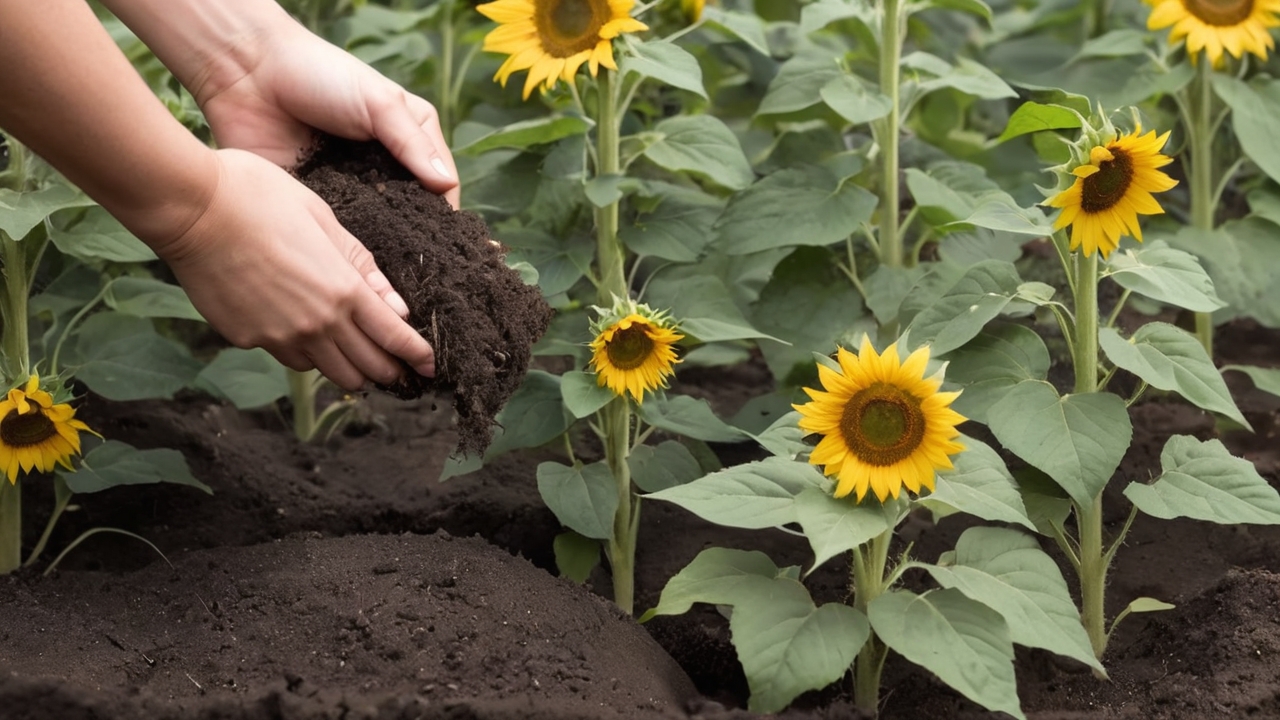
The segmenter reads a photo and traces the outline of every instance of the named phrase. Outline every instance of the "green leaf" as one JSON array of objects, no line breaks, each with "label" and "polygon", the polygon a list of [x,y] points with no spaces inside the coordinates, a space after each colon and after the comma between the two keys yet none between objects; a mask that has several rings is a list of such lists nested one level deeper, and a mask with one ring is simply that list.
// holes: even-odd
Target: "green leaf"
[{"label": "green leaf", "polygon": [[707,99],[700,66],[694,56],[676,44],[661,40],[652,40],[644,42],[630,40],[631,35],[624,35],[629,39],[628,46],[631,52],[622,58],[619,69],[621,74],[635,73],[671,86],[692,92]]},{"label": "green leaf", "polygon": [[760,180],[745,190],[734,195],[724,213],[716,224],[717,246],[732,255],[748,254],[770,249],[806,245],[824,246],[842,241],[870,218],[878,202],[875,196],[853,183],[842,180],[823,167],[805,166],[780,170]]},{"label": "green leaf", "polygon": [[819,1],[802,6],[800,20],[800,32],[807,35],[839,20],[854,18],[869,26],[876,21],[875,10],[867,0],[817,0]]},{"label": "green leaf", "polygon": [[937,77],[916,81],[918,93],[923,94],[944,88],[952,88],[981,99],[999,99],[1017,97],[1017,93],[1003,80],[984,65],[960,56],[954,66],[941,59],[923,52],[915,52],[901,59],[905,77],[910,77],[911,70],[920,70],[927,74],[932,74]]},{"label": "green leaf", "polygon": [[606,540],[612,537],[615,513],[619,503],[616,482],[607,464],[598,462],[583,466],[570,467],[554,462],[539,463],[536,471],[538,490],[547,506],[564,526],[588,538]]},{"label": "green leaf", "polygon": [[705,343],[754,338],[776,339],[754,328],[742,314],[722,279],[706,271],[705,267],[690,266],[669,270],[658,275],[651,280],[644,299],[651,306],[664,308],[670,311],[673,317],[679,318],[679,331]]},{"label": "green leaf", "polygon": [[803,692],[824,688],[843,677],[870,633],[869,623],[862,613],[838,601],[816,607],[804,585],[790,578],[778,578],[766,584],[754,583],[740,588],[745,592],[733,603],[734,611],[730,619],[730,631],[751,692],[747,709],[759,713],[774,713],[782,710]]},{"label": "green leaf", "polygon": [[722,121],[711,115],[681,115],[658,122],[653,131],[659,138],[644,150],[644,156],[661,167],[677,173],[683,172],[705,177],[726,188],[740,190],[752,184],[755,176],[735,135]]},{"label": "green leaf", "polygon": [[868,88],[864,82],[855,75],[842,73],[822,86],[819,92],[822,101],[852,125],[861,125],[888,115],[892,108],[892,100],[879,92]]},{"label": "green leaf", "polygon": [[75,188],[61,184],[52,184],[38,190],[27,192],[19,192],[6,188],[0,188],[0,230],[19,242],[34,228],[56,211],[69,208],[93,206],[94,202]]},{"label": "green leaf", "polygon": [[782,114],[802,110],[822,101],[821,91],[829,83],[842,77],[844,73],[830,52],[807,51],[799,53],[783,63],[769,85],[757,111],[757,115]]},{"label": "green leaf", "polygon": [[266,351],[260,348],[249,349],[225,348],[206,366],[197,375],[194,385],[229,400],[239,409],[244,410],[262,407],[288,395],[290,391],[286,369]]},{"label": "green leaf", "polygon": [[941,515],[963,512],[986,520],[1019,524],[1033,530],[1036,528],[1029,517],[1017,484],[999,455],[984,443],[971,437],[963,437],[959,440],[967,449],[953,457],[954,469],[941,471],[936,475],[934,491],[920,498],[919,503]]},{"label": "green leaf", "polygon": [[560,387],[565,407],[576,419],[588,418],[617,397],[612,390],[599,384],[597,374],[581,371],[570,371],[562,374]]},{"label": "green leaf", "polygon": [[950,354],[947,375],[948,382],[961,386],[964,391],[952,405],[953,409],[972,420],[986,423],[989,408],[1021,381],[1046,379],[1051,362],[1047,347],[1037,333],[1024,325],[997,322],[987,325],[978,336]]},{"label": "green leaf", "polygon": [[1109,359],[1119,367],[1127,370],[1158,389],[1176,392],[1197,406],[1226,416],[1248,428],[1249,424],[1237,407],[1218,370],[1198,340],[1188,332],[1167,323],[1151,322],[1140,327],[1128,341],[1112,328],[1100,328],[1099,343]]},{"label": "green leaf", "polygon": [[591,122],[581,117],[573,116],[549,116],[513,123],[487,133],[469,142],[453,148],[453,153],[474,155],[501,148],[525,149],[537,145],[552,143],[567,137],[586,133],[591,126]]},{"label": "green leaf", "polygon": [[532,370],[527,374],[523,383],[496,418],[497,431],[485,457],[490,458],[514,449],[539,446],[554,439],[567,430],[571,420],[562,398],[560,377],[539,370]]},{"label": "green leaf", "polygon": [[995,142],[1001,143],[1018,136],[1037,132],[1061,129],[1073,129],[1081,127],[1081,117],[1074,110],[1058,105],[1025,102],[1010,117],[1005,129]]},{"label": "green leaf", "polygon": [[1157,599],[1149,597],[1139,597],[1130,602],[1125,610],[1131,613],[1161,612],[1176,609],[1176,605],[1161,601]]},{"label": "green leaf", "polygon": [[601,542],[569,530],[556,536],[553,542],[553,549],[557,566],[561,576],[579,584],[585,583],[594,569],[600,564]]},{"label": "green leaf", "polygon": [[792,410],[777,418],[771,425],[759,434],[752,436],[759,444],[775,456],[787,459],[794,459],[802,452],[807,452],[811,448],[803,439],[806,433],[798,427],[799,413]]},{"label": "green leaf", "polygon": [[830,254],[826,249],[803,247],[797,249],[777,266],[770,280],[761,291],[759,299],[752,307],[752,326],[789,344],[766,341],[760,343],[760,348],[771,371],[777,379],[786,379],[797,365],[811,365],[810,350],[814,348],[832,349],[862,314],[860,297],[856,289],[836,267]]},{"label": "green leaf", "polygon": [[917,595],[908,591],[888,591],[872,601],[868,609],[868,617],[877,636],[895,651],[934,674],[945,683],[976,703],[990,710],[1005,712],[1017,718],[1024,718],[1018,699],[1013,664],[1013,650],[1007,623],[998,612],[954,589],[944,589]]},{"label": "green leaf", "polygon": [[671,502],[710,522],[731,527],[758,529],[781,526],[796,521],[795,497],[807,488],[823,488],[830,485],[816,468],[806,463],[776,457],[730,467],[686,484],[651,494],[645,497]]},{"label": "green leaf", "polygon": [[669,580],[662,591],[658,605],[644,613],[638,620],[642,623],[658,615],[678,615],[687,612],[695,602],[719,605],[732,605],[740,598],[746,596],[745,588],[755,585],[770,586],[773,580],[784,573],[762,552],[712,547],[700,552],[696,558]]},{"label": "green leaf", "polygon": [[1186,517],[1223,524],[1249,523],[1271,525],[1280,524],[1280,494],[1261,477],[1252,463],[1232,455],[1219,440],[1201,441],[1189,436],[1175,435],[1168,440],[1161,454],[1162,474],[1151,484],[1131,483],[1124,490],[1125,495],[1141,512],[1163,519]]},{"label": "green leaf", "polygon": [[1025,208],[1018,206],[1009,196],[988,198],[968,217],[961,220],[956,224],[977,226],[993,230],[1037,237],[1044,237],[1053,234],[1052,226],[1039,208]]},{"label": "green leaf", "polygon": [[920,266],[907,268],[881,264],[864,281],[864,288],[866,292],[866,304],[873,313],[878,323],[884,324],[897,319],[901,305],[914,285],[924,276],[926,269]]},{"label": "green leaf", "polygon": [[1276,242],[1277,226],[1256,216],[1241,220],[1231,220],[1211,232],[1188,227],[1183,228],[1171,240],[1177,247],[1200,257],[1213,282],[1216,292],[1227,305],[1269,327],[1280,327],[1280,283],[1275,283],[1273,268],[1280,265],[1280,243]]},{"label": "green leaf", "polygon": [[830,494],[830,487],[810,487],[803,490],[795,497],[794,510],[796,521],[801,525],[814,553],[814,561],[808,572],[811,572],[831,558],[857,547],[882,534],[897,523],[900,505],[892,501],[882,505],[870,497],[860,504],[851,497],[835,498]]},{"label": "green leaf", "polygon": [[929,344],[933,356],[945,354],[967,343],[978,335],[986,324],[1003,310],[1018,292],[1021,281],[1013,264],[1004,261],[988,260],[971,267],[939,300],[916,315],[910,326],[910,339],[915,346]]},{"label": "green leaf", "polygon": [[656,397],[639,407],[638,413],[645,422],[655,427],[692,438],[710,442],[738,442],[746,439],[745,433],[727,424],[715,415],[706,401],[683,395],[668,397]]},{"label": "green leaf", "polygon": [[113,262],[128,263],[147,262],[156,259],[155,253],[126,229],[112,216],[99,206],[93,206],[88,209],[82,219],[65,229],[54,228],[50,234],[51,240],[61,253],[84,260],[99,259]]},{"label": "green leaf", "polygon": [[719,26],[760,53],[766,56],[770,54],[763,21],[760,17],[753,13],[727,10],[709,4],[704,7],[702,15],[705,22],[713,26]]},{"label": "green leaf", "polygon": [[139,317],[156,318],[177,318],[204,322],[204,318],[192,305],[185,291],[178,286],[151,278],[142,277],[123,276],[115,279],[110,283],[104,296],[104,302],[113,309],[122,313]]},{"label": "green leaf", "polygon": [[704,473],[698,461],[684,445],[674,440],[667,440],[656,446],[642,445],[634,449],[627,459],[633,482],[644,492],[653,493],[688,483],[702,477]]},{"label": "green leaf", "polygon": [[1230,370],[1241,372],[1247,375],[1258,390],[1280,397],[1280,369],[1238,365],[1226,365],[1222,367],[1223,372]]},{"label": "green leaf", "polygon": [[1273,80],[1251,85],[1226,74],[1212,73],[1212,83],[1214,91],[1232,110],[1231,117],[1236,136],[1244,153],[1274,180],[1280,181],[1280,126],[1275,120],[1280,114],[1280,84]]},{"label": "green leaf", "polygon": [[1011,641],[1025,646],[1042,648],[1077,660],[1099,671],[1104,670],[1094,655],[1091,644],[1067,585],[1056,563],[1042,550],[1034,537],[1015,530],[991,527],[975,527],[965,531],[957,542],[953,562],[945,566],[929,565],[923,566],[941,586],[958,589],[973,600],[983,603],[1001,614],[1008,625]]},{"label": "green leaf", "polygon": [[1195,255],[1168,247],[1163,241],[1154,241],[1138,249],[1126,248],[1107,259],[1104,277],[1109,276],[1124,288],[1152,299],[1196,312],[1212,312],[1225,306],[1215,291],[1213,282]]},{"label": "green leaf", "polygon": [[510,248],[508,262],[529,262],[538,272],[540,286],[545,297],[569,291],[582,277],[594,257],[594,243],[584,236],[576,235],[566,238],[556,238],[544,232],[529,228],[510,228],[496,230],[497,239]]},{"label": "green leaf", "polygon": [[95,493],[115,486],[166,483],[190,486],[212,494],[212,490],[193,476],[185,459],[180,452],[170,449],[158,449],[140,450],[123,442],[108,440],[84,454],[75,472],[58,469],[56,473],[74,493]]},{"label": "green leaf", "polygon": [[1050,476],[1081,506],[1088,506],[1111,478],[1128,448],[1132,434],[1132,427],[1123,400],[1111,393],[1086,393],[1061,396],[1048,382],[1026,381],[1016,386],[990,408],[988,415],[990,429],[1003,446]]},{"label": "green leaf", "polygon": [[170,399],[175,392],[193,383],[201,367],[186,348],[157,334],[150,320],[112,312],[103,312],[89,317],[76,332],[76,349],[79,360],[74,375],[95,392],[108,399],[121,401],[156,398]]},{"label": "green leaf", "polygon": [[975,15],[984,19],[990,22],[993,17],[991,8],[986,3],[981,0],[927,0],[927,5],[935,8],[960,11]]},{"label": "green leaf", "polygon": [[620,231],[619,237],[626,246],[638,255],[657,258],[679,263],[691,263],[697,260],[714,237],[713,226],[725,207],[723,201],[701,192],[663,183],[651,183],[660,200],[655,208],[627,223]]},{"label": "green leaf", "polygon": [[1152,37],[1150,33],[1130,28],[1123,28],[1110,31],[1098,37],[1090,39],[1083,45],[1073,61],[1094,57],[1120,57],[1134,55],[1143,55],[1146,51],[1148,43]]}]

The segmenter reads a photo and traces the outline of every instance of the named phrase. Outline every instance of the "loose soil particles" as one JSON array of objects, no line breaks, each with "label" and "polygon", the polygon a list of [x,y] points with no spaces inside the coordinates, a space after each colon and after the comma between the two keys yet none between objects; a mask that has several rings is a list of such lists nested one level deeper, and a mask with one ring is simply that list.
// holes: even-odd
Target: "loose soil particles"
[{"label": "loose soil particles", "polygon": [[[552,543],[560,527],[538,499],[533,469],[553,452],[531,451],[502,456],[478,472],[441,483],[434,481],[458,438],[448,409],[435,409],[428,398],[403,403],[381,394],[370,398],[367,418],[324,445],[302,446],[293,441],[273,413],[244,414],[194,394],[172,402],[114,403],[88,397],[81,415],[107,435],[144,447],[176,447],[215,493],[210,497],[186,487],[134,486],[78,498],[81,509],[65,518],[49,546],[59,549],[84,529],[105,524],[134,531],[157,543],[173,567],[127,537],[98,535],[72,553],[50,578],[28,571],[0,580],[0,719],[9,720],[554,718],[743,720],[747,693],[723,617],[708,606],[638,627],[590,590],[553,577]],[[1107,599],[1112,616],[1137,595],[1176,602],[1174,611],[1130,617],[1114,636],[1107,660],[1111,681],[1102,683],[1073,662],[1019,648],[1016,661],[1023,708],[1035,720],[1280,718],[1280,529],[1139,518],[1117,561]],[[780,564],[808,564],[805,541],[779,532],[725,531],[667,504],[645,503],[638,561],[637,608],[652,607],[666,580],[708,545],[764,550]],[[893,720],[994,718],[901,659],[892,659],[885,669],[882,717]],[[1169,434],[1217,435],[1211,418],[1168,397],[1134,405],[1135,441],[1120,470],[1124,478],[1148,477]],[[1233,432],[1219,436],[1274,484],[1280,469],[1275,439],[1278,402],[1230,373],[1231,386],[1257,435]],[[726,417],[769,386],[762,362],[723,369],[680,368],[675,391],[706,397]],[[848,677],[826,691],[807,693],[779,717],[795,720],[858,719]],[[1280,334],[1239,324],[1219,336],[1224,362],[1257,362],[1275,352]],[[935,524],[919,517],[903,533],[917,557],[933,561],[969,525],[953,516]],[[843,599],[848,566],[834,560],[805,580],[819,603]],[[25,481],[27,543],[31,546],[52,501],[48,481]],[[1108,498],[1107,530],[1118,531],[1128,509],[1119,493]],[[752,456],[746,444],[715,446],[728,463]],[[608,577],[602,569],[591,580],[605,594]]]},{"label": "loose soil particles", "polygon": [[524,284],[517,272],[507,267],[483,220],[473,213],[454,211],[443,198],[426,190],[380,143],[350,141],[324,135],[294,171],[300,180],[330,205],[342,226],[363,242],[410,309],[409,322],[432,344],[436,355],[436,377],[427,379],[406,368],[405,379],[386,389],[402,399],[415,399],[428,392],[452,392],[458,420],[459,450],[468,455],[481,455],[491,440],[494,417],[520,385],[529,364],[531,347],[548,327],[552,313],[537,287]]}]

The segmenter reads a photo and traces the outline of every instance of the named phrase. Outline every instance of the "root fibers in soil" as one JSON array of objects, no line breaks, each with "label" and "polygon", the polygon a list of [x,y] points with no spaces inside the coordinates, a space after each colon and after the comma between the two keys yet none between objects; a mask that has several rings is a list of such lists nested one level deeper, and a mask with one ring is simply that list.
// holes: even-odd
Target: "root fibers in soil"
[{"label": "root fibers in soil", "polygon": [[340,223],[370,250],[378,265],[410,308],[409,322],[432,344],[436,355],[436,376],[428,379],[408,370],[404,380],[386,389],[402,399],[415,399],[427,392],[452,392],[459,430],[459,451],[469,455],[481,455],[491,440],[494,417],[520,385],[529,365],[532,346],[547,329],[552,313],[537,287],[525,285],[517,272],[506,266],[482,218],[471,213],[454,211],[443,198],[428,191],[379,143],[349,141],[325,136],[294,171],[298,178],[332,207]]}]

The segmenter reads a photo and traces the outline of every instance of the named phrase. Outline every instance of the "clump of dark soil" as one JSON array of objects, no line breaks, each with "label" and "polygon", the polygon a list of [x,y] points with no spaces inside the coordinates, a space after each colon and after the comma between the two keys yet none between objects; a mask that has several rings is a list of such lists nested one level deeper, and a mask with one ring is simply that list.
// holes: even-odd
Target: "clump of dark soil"
[{"label": "clump of dark soil", "polygon": [[443,198],[428,191],[378,142],[357,142],[328,137],[322,137],[294,171],[301,181],[331,205],[340,223],[370,250],[382,270],[410,308],[409,322],[432,344],[436,355],[436,377],[427,379],[409,370],[402,381],[386,389],[401,399],[415,399],[428,392],[452,392],[459,430],[458,450],[469,455],[483,454],[491,439],[495,416],[520,385],[529,365],[532,346],[548,327],[552,312],[536,287],[525,285],[517,272],[506,266],[482,218],[472,213],[454,211]]}]

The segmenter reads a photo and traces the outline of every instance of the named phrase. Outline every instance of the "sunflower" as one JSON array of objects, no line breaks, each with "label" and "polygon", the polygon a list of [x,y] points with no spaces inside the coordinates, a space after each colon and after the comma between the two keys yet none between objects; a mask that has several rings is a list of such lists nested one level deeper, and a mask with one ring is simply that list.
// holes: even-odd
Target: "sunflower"
[{"label": "sunflower", "polygon": [[1174,43],[1186,37],[1186,49],[1194,62],[1202,49],[1207,53],[1210,64],[1220,66],[1224,50],[1239,60],[1245,50],[1263,60],[1267,60],[1268,50],[1274,49],[1274,41],[1268,29],[1280,25],[1276,15],[1280,10],[1280,0],[1144,0],[1154,7],[1147,23],[1149,29],[1154,30],[1172,26],[1169,38]]},{"label": "sunflower", "polygon": [[1071,186],[1046,201],[1046,205],[1063,209],[1053,226],[1056,231],[1071,224],[1070,250],[1082,249],[1087,258],[1097,250],[1104,259],[1115,250],[1122,236],[1131,235],[1141,243],[1142,237],[1137,215],[1161,214],[1165,212],[1151,194],[1172,189],[1178,182],[1157,169],[1172,162],[1171,158],[1160,153],[1169,136],[1168,132],[1159,136],[1153,131],[1142,136],[1140,127],[1132,133],[1090,149],[1088,162],[1075,167],[1071,172],[1077,177]]},{"label": "sunflower", "polygon": [[68,404],[54,404],[51,394],[39,389],[39,376],[31,375],[24,389],[12,388],[0,403],[0,464],[11,484],[16,482],[18,471],[29,472],[33,469],[43,472],[51,472],[57,464],[71,470],[70,458],[80,452],[79,431],[93,432],[86,424],[74,418],[74,409]]},{"label": "sunflower", "polygon": [[685,337],[672,328],[669,320],[661,313],[655,313],[645,305],[624,301],[615,306],[614,312],[606,311],[602,320],[596,327],[596,336],[589,345],[593,353],[591,364],[597,374],[597,381],[600,386],[606,386],[619,396],[629,392],[638,404],[642,403],[644,392],[666,386],[666,379],[674,373],[673,367],[678,361],[673,345]]},{"label": "sunflower", "polygon": [[514,72],[529,69],[522,95],[526,99],[540,82],[549,90],[559,78],[569,83],[583,63],[588,63],[592,77],[596,76],[599,66],[616,69],[612,51],[612,39],[623,33],[647,30],[648,26],[630,16],[635,0],[498,0],[477,7],[478,11],[500,24],[485,37],[483,50],[509,55],[495,76],[504,86]]},{"label": "sunflower", "polygon": [[955,439],[959,434],[956,425],[967,420],[949,407],[959,392],[939,392],[940,377],[923,377],[930,355],[926,346],[916,350],[900,363],[896,342],[879,355],[868,339],[864,338],[857,356],[841,347],[838,351],[839,372],[819,363],[817,372],[825,391],[804,388],[812,402],[792,406],[801,414],[800,429],[823,436],[810,455],[810,463],[825,466],[825,473],[836,479],[835,498],[844,497],[853,492],[860,503],[870,489],[880,501],[898,497],[902,486],[917,494],[924,488],[934,490],[936,470],[953,468],[950,456],[965,449]]}]

